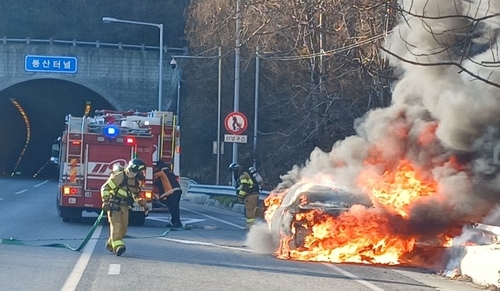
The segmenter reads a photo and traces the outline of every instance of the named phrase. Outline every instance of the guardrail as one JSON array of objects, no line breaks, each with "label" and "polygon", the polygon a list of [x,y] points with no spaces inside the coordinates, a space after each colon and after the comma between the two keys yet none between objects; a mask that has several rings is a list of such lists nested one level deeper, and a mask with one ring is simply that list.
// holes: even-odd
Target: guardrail
[{"label": "guardrail", "polygon": [[[32,44],[41,44],[57,45],[76,46],[80,46],[100,48],[117,48],[121,50],[124,49],[143,50],[141,51],[152,50],[159,50],[159,46],[148,46],[143,44],[139,45],[125,44],[121,43],[109,43],[97,41],[93,42],[85,41],[77,41],[76,39],[70,40],[56,40],[52,38],[48,39],[33,39],[28,37],[23,39],[17,38],[10,38],[4,37],[0,39],[2,44],[13,43],[22,43],[27,45]],[[187,53],[187,48],[177,48],[164,46],[164,52],[174,54],[181,54],[183,55]]]},{"label": "guardrail", "polygon": [[[188,193],[195,194],[203,194],[208,195],[219,196],[236,197],[236,191],[234,186],[209,185],[198,184],[194,183],[188,183]],[[260,200],[265,200],[270,193],[270,191],[261,190],[260,195]]]}]

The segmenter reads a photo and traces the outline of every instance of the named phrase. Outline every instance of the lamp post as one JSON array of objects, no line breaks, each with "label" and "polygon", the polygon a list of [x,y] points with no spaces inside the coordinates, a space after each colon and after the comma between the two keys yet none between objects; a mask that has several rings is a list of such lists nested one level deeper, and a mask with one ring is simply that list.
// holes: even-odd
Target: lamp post
[{"label": "lamp post", "polygon": [[159,56],[159,60],[158,93],[158,111],[162,111],[162,106],[163,102],[162,97],[162,85],[163,63],[163,49],[164,51],[163,42],[163,24],[160,24],[144,22],[125,20],[109,17],[103,17],[102,20],[105,23],[113,23],[111,22],[119,23],[132,24],[136,25],[153,26],[159,28],[159,49],[160,53]]},{"label": "lamp post", "polygon": [[[177,65],[176,59],[209,59],[218,58],[218,96],[217,129],[217,155],[216,178],[216,185],[219,185],[220,181],[220,165],[221,143],[221,96],[222,68],[222,48],[218,46],[218,54],[216,57],[210,56],[188,56],[186,55],[172,56],[172,59],[170,63],[172,69],[176,69]],[[180,83],[178,80],[177,105],[177,113],[179,116],[180,108]],[[213,49],[207,50],[209,51]]]},{"label": "lamp post", "polygon": [[[236,11],[235,34],[236,32],[235,39],[235,59],[234,82],[234,98],[233,111],[238,113],[239,109],[239,104],[240,82],[240,56],[241,34],[241,24],[242,16],[241,12],[242,0],[236,0]],[[232,148],[232,163],[238,163],[238,143],[234,142]],[[233,177],[232,181],[232,185],[236,185],[236,182]]]},{"label": "lamp post", "polygon": [[257,142],[257,136],[258,132],[257,128],[258,124],[258,112],[259,90],[259,84],[260,66],[259,47],[256,48],[255,59],[255,87],[254,91],[255,96],[254,101],[254,126],[253,147],[253,167],[256,168]]}]

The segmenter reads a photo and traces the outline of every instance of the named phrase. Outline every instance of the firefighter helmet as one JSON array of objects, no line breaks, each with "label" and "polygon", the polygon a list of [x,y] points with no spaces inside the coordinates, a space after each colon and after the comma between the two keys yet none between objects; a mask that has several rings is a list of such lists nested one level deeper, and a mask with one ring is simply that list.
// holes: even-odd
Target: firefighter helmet
[{"label": "firefighter helmet", "polygon": [[229,167],[229,170],[234,172],[235,171],[240,171],[242,168],[243,167],[236,163],[231,163]]},{"label": "firefighter helmet", "polygon": [[161,169],[164,168],[169,167],[169,164],[166,162],[162,160],[158,160],[155,164],[155,166],[157,169]]},{"label": "firefighter helmet", "polygon": [[136,159],[131,160],[127,166],[127,167],[131,172],[136,173],[146,169],[146,163],[141,159],[136,158]]}]

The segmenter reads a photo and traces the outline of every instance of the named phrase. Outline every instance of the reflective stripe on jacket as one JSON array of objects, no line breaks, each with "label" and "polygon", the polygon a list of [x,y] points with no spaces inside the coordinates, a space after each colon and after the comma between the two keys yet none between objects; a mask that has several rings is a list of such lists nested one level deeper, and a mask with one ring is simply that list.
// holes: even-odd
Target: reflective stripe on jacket
[{"label": "reflective stripe on jacket", "polygon": [[[128,178],[122,170],[120,172],[112,174],[105,183],[101,186],[101,197],[103,201],[108,201],[111,197],[115,196],[118,198],[126,199],[128,196],[128,192],[130,191],[131,196],[135,198],[138,194],[140,190],[139,185],[136,178]],[[126,178],[128,182],[124,184],[126,185],[121,186],[125,180]]]},{"label": "reflective stripe on jacket", "polygon": [[[158,188],[160,196],[166,193],[167,194],[171,194],[175,191],[177,190],[181,190],[179,183],[175,180],[172,180],[172,177],[168,177],[173,175],[174,174],[165,170],[160,170],[162,171],[155,172],[153,176],[155,180],[154,183]],[[175,179],[175,175],[174,178]]]},{"label": "reflective stripe on jacket", "polygon": [[253,187],[253,182],[250,176],[247,172],[243,172],[240,176],[238,182],[238,195],[243,196],[250,194]]}]

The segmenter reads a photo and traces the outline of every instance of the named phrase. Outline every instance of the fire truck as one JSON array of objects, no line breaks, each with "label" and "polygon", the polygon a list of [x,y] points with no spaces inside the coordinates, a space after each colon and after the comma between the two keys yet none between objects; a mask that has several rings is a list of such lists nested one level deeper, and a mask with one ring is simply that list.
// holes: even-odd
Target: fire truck
[{"label": "fire truck", "polygon": [[[114,170],[125,167],[132,158],[140,158],[148,164],[145,175],[146,179],[140,193],[141,199],[145,199],[150,210],[152,209],[153,193],[153,162],[161,159],[172,165],[172,170],[178,177],[180,156],[179,141],[180,135],[175,116],[172,112],[153,111],[149,112],[98,110],[93,117],[85,115],[81,117],[69,115],[65,116],[65,129],[55,149],[57,156],[52,158],[59,165],[59,187],[57,195],[57,212],[64,222],[81,221],[83,211],[100,213],[102,203],[100,193],[100,188]],[[129,224],[143,225],[147,214],[144,209],[135,203],[130,209],[129,218]]]}]

